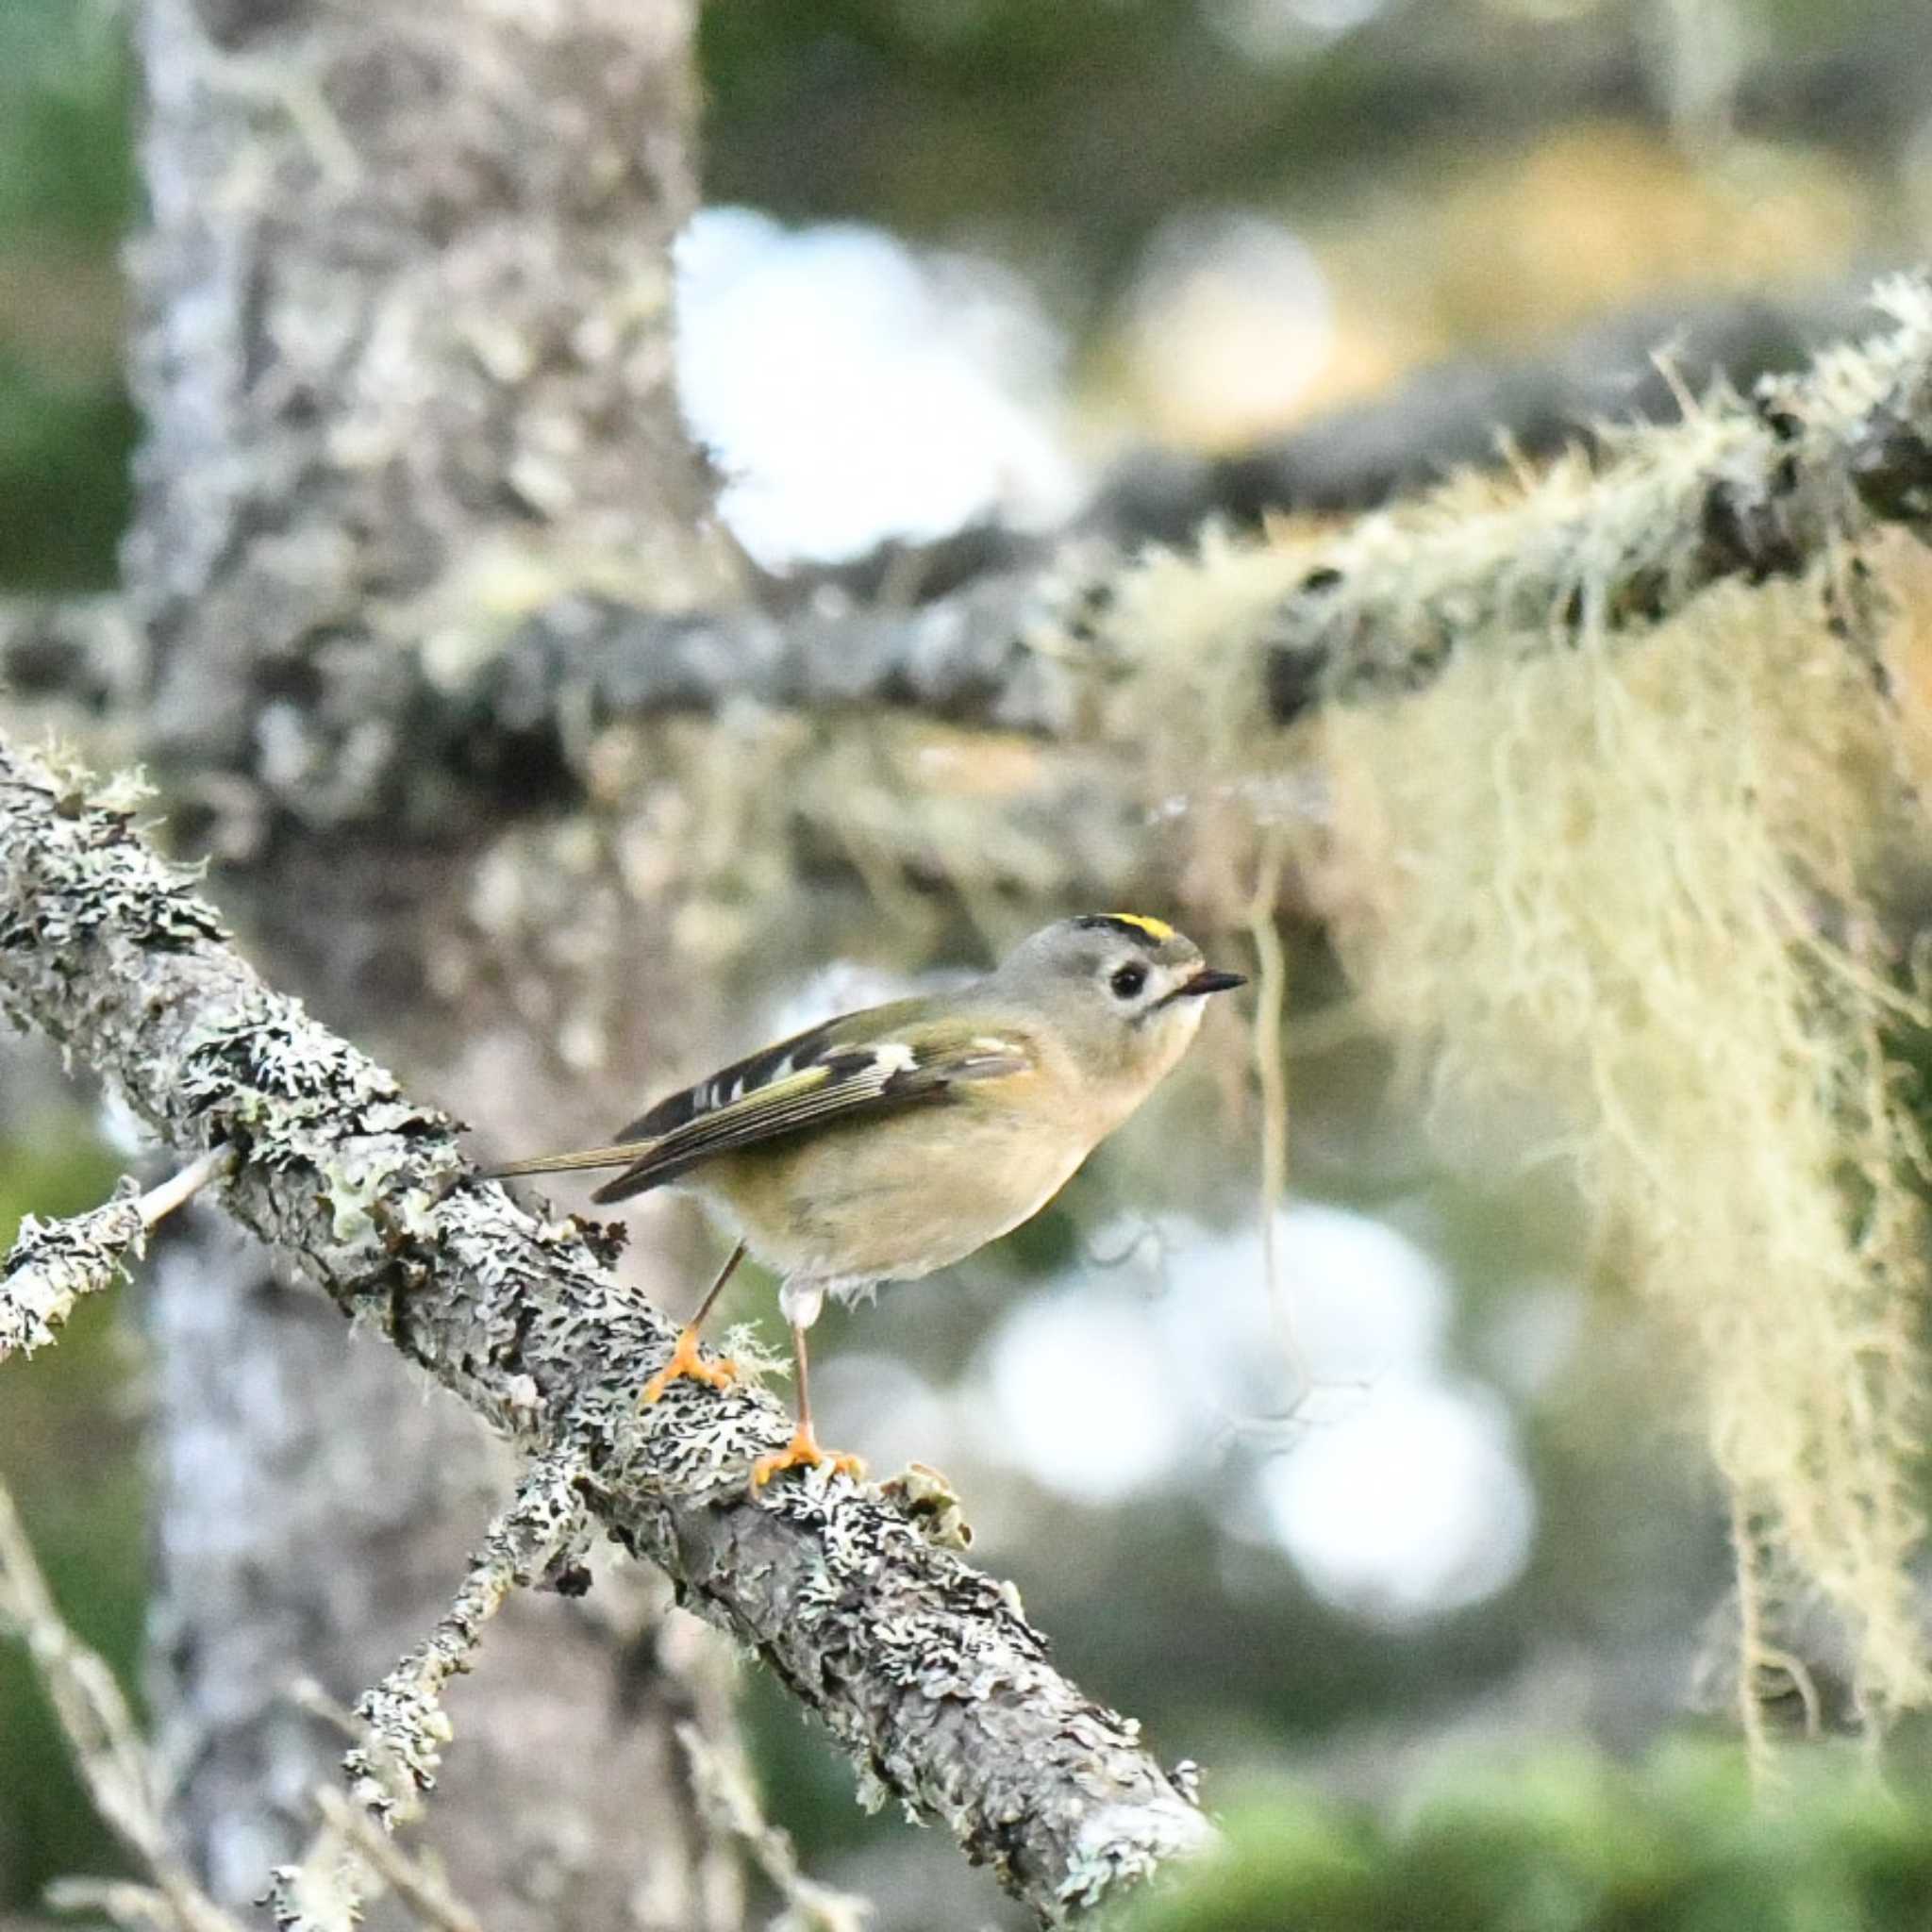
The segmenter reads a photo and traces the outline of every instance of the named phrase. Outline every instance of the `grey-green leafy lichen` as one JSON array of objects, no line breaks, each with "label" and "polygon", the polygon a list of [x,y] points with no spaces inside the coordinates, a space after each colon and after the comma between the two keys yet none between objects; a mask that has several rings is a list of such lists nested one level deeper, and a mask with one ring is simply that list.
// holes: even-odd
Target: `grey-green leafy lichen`
[{"label": "grey-green leafy lichen", "polygon": [[1047,1662],[1047,1646],[998,1584],[926,1540],[909,1515],[845,1479],[817,1472],[753,1497],[745,1481],[751,1457],[787,1439],[786,1415],[762,1392],[675,1387],[664,1402],[640,1411],[637,1391],[671,1351],[673,1327],[611,1274],[616,1231],[527,1213],[500,1185],[469,1183],[451,1121],[408,1100],[387,1073],[261,982],[180,874],[157,858],[128,821],[0,741],[0,1002],[62,1041],[119,1089],[161,1141],[183,1154],[225,1145],[237,1158],[218,1194],[237,1221],[308,1272],[345,1311],[375,1320],[396,1346],[553,1469],[568,1468],[590,1513],[622,1545],[663,1567],[683,1601],[752,1648],[820,1715],[869,1777],[921,1815],[940,1820],[1045,1922],[1059,1922],[1164,1858],[1208,1842],[1210,1828],[1143,1751],[1130,1724],[1089,1700]]},{"label": "grey-green leafy lichen", "polygon": [[97,1208],[67,1220],[48,1222],[27,1214],[0,1269],[0,1363],[18,1351],[29,1355],[52,1341],[80,1296],[109,1287],[125,1262],[140,1256],[146,1232],[132,1182],[123,1181],[112,1198]]},{"label": "grey-green leafy lichen", "polygon": [[541,1456],[531,1463],[509,1507],[492,1522],[452,1606],[428,1638],[358,1703],[356,1713],[367,1736],[344,1759],[353,1796],[387,1828],[413,1814],[430,1790],[453,1729],[440,1701],[448,1678],[461,1671],[480,1640],[484,1625],[513,1590],[570,1567],[582,1550],[589,1526],[573,1460],[565,1456]]}]

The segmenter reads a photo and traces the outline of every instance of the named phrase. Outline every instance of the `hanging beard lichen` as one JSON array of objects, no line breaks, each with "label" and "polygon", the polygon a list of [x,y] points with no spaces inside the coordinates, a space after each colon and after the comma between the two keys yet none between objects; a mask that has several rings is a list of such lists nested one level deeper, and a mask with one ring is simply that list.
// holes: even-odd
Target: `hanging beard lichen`
[{"label": "hanging beard lichen", "polygon": [[1919,1543],[1927,1158],[1897,1045],[1928,1028],[1913,972],[1932,873],[1921,797],[1932,791],[1932,553],[1925,552],[1924,421],[1932,404],[1932,287],[1918,279],[1878,292],[1890,326],[1740,400],[1722,389],[1670,425],[1609,428],[1541,467],[1507,463],[1342,525],[1284,519],[1260,541],[1208,536],[1188,556],[1150,553],[1062,647],[1113,674],[1094,708],[1103,737],[1141,748],[1153,822],[1168,833],[1189,917],[1208,930],[1241,920],[1266,842],[1287,830],[1300,850],[1304,895],[1336,936],[1369,1014],[1425,1069],[1453,1148],[1479,1123],[1530,1156],[1562,1159],[1592,1210],[1600,1245],[1684,1341],[1714,1460],[1728,1486],[1738,1560],[1740,1715],[1762,1745],[1757,1697],[1798,1674],[1776,1649],[1777,1612],[1823,1599],[1855,1657],[1855,1695],[1875,1736],[1890,1711],[1932,1701],[1924,1626],[1907,1564]]},{"label": "hanging beard lichen", "polygon": [[1907,1566],[1922,1531],[1911,1482],[1922,1411],[1917,1336],[1927,1230],[1911,1175],[1923,1166],[1921,1134],[1884,1050],[1887,1033],[1914,1020],[1867,896],[1908,810],[1895,711],[1871,664],[1827,628],[1817,585],[1719,589],[1648,640],[1522,657],[1486,643],[1413,698],[1328,710],[1324,730],[1341,871],[1354,906],[1339,936],[1368,1001],[1391,1031],[1425,1045],[1438,1106],[1459,1115],[1540,1096],[1561,1121],[1559,1152],[1644,1292],[1691,1346],[1713,1457],[1732,1491],[1743,1598],[1745,1723],[1756,1731],[1759,1550],[1826,1596],[1854,1637],[1859,1696],[1871,1719],[1925,1699],[1930,1686]]}]

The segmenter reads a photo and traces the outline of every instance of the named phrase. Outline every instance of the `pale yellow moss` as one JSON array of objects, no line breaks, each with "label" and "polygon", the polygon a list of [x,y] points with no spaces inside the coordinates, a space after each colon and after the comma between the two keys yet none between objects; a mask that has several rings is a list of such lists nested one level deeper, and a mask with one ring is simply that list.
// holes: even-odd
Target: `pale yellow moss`
[{"label": "pale yellow moss", "polygon": [[1429,1045],[1438,1108],[1456,1116],[1545,1098],[1560,1118],[1548,1141],[1631,1259],[1638,1283],[1692,1344],[1700,1367],[1711,1449],[1745,1516],[1825,1592],[1859,1634],[1861,1689],[1874,1711],[1924,1701],[1929,1685],[1906,1569],[1922,1529],[1907,1473],[1923,1417],[1915,1331],[1927,1230],[1907,1177],[1923,1148],[1885,1060],[1883,1037],[1907,1003],[1889,982],[1867,905],[1869,868],[1907,808],[1891,748],[1896,716],[1867,664],[1826,630],[1817,587],[1722,588],[1640,646],[1597,643],[1515,663],[1497,651],[1465,654],[1427,693],[1393,704],[1332,709],[1324,726],[1343,870],[1358,891],[1341,940],[1371,1004],[1392,1030]]},{"label": "pale yellow moss", "polygon": [[[1209,539],[1190,555],[1153,554],[1117,586],[1087,652],[1112,675],[1095,709],[1104,737],[1143,748],[1146,797],[1168,834],[1191,930],[1242,924],[1263,841],[1289,833],[1296,861],[1284,886],[1336,930],[1370,1016],[1410,1048],[1450,1146],[1510,1150],[1565,1165],[1593,1210],[1599,1241],[1682,1338],[1703,1396],[1703,1424],[1739,1524],[1747,1687],[1782,1665],[1760,1642],[1759,1578],[1788,1575],[1827,1596],[1857,1637],[1860,1698],[1876,1718],[1932,1690],[1906,1565],[1922,1534],[1910,1476],[1924,1430],[1920,1359],[1927,1232],[1912,1178],[1926,1158],[1884,1042],[1899,1024],[1924,1025],[1885,915],[1925,891],[1927,831],[1917,799],[1932,780],[1932,572],[1911,540],[1872,528],[1850,480],[1890,412],[1915,413],[1932,347],[1932,298],[1921,283],[1882,291],[1890,331],[1830,353],[1752,408],[1720,393],[1671,428],[1599,433],[1597,454],[1454,479],[1422,498],[1335,526],[1287,523],[1261,540]],[[1300,722],[1285,734],[1267,724],[1271,653]],[[1738,543],[1805,575],[1752,585]]]}]

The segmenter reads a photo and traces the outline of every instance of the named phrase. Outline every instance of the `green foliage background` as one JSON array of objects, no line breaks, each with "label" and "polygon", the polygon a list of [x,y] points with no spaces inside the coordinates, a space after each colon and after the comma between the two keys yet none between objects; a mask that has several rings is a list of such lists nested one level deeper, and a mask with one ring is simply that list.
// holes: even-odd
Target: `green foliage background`
[{"label": "green foliage background", "polygon": [[123,224],[131,201],[129,70],[118,13],[96,0],[10,0],[0,11],[0,587],[82,588],[112,583],[114,548],[127,511],[127,463],[137,426],[119,375],[120,303],[115,263]]},{"label": "green foliage background", "polygon": [[1506,1767],[1473,1767],[1419,1799],[1411,1814],[1398,1822],[1292,1790],[1250,1794],[1229,1807],[1227,1854],[1128,1915],[1130,1932],[1871,1932],[1932,1924],[1932,1804],[1923,1788],[1886,1791],[1857,1760],[1819,1754],[1768,1804],[1755,1797],[1736,1750],[1707,1741],[1680,1741],[1636,1768],[1580,1755],[1553,1756]]},{"label": "green foliage background", "polygon": [[[146,1537],[143,1485],[127,1403],[127,1351],[113,1296],[83,1304],[55,1350],[0,1366],[0,1475],[12,1490],[52,1589],[73,1626],[111,1662],[131,1692],[135,1692],[144,1601]],[[0,1906],[31,1904],[47,1882],[65,1874],[119,1871],[121,1859],[77,1784],[35,1677],[18,1648],[0,1643]],[[9,1244],[25,1211],[53,1217],[94,1206],[115,1178],[116,1167],[93,1140],[78,1108],[42,1119],[32,1141],[0,1140],[0,1251]]]}]

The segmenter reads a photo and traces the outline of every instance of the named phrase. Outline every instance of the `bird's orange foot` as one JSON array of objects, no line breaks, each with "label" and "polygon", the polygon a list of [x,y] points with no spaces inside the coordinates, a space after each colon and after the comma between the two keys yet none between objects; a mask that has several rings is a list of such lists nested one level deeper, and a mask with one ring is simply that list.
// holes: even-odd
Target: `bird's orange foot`
[{"label": "bird's orange foot", "polygon": [[856,1456],[825,1451],[819,1445],[809,1426],[800,1425],[785,1450],[758,1457],[752,1467],[751,1485],[754,1491],[760,1489],[775,1475],[791,1468],[828,1465],[837,1473],[856,1478],[862,1476],[864,1465]]},{"label": "bird's orange foot", "polygon": [[657,1404],[674,1380],[691,1379],[720,1391],[735,1384],[740,1373],[736,1364],[726,1357],[714,1364],[704,1361],[698,1352],[698,1339],[695,1329],[687,1326],[678,1335],[673,1355],[663,1368],[650,1378],[642,1390],[639,1404],[645,1407]]}]

